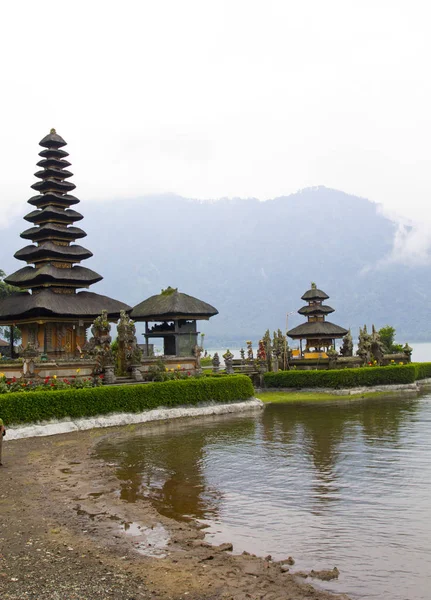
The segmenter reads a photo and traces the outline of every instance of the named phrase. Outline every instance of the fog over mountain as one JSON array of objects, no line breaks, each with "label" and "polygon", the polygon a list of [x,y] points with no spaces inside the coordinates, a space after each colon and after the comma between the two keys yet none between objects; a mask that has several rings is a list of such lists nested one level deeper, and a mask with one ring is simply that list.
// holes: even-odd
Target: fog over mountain
[{"label": "fog over mountain", "polygon": [[[408,244],[403,243],[411,230],[385,216],[375,203],[342,192],[320,187],[307,189],[292,195],[263,202],[253,199],[229,199],[212,202],[190,200],[173,195],[140,198],[98,203],[81,202],[78,208],[84,216],[81,227],[89,234],[81,243],[95,254],[83,264],[104,275],[104,280],[90,289],[134,305],[170,285],[216,306],[220,314],[200,327],[206,334],[207,346],[216,343],[233,346],[246,340],[259,338],[266,329],[286,328],[286,314],[299,309],[303,304],[301,297],[313,281],[330,296],[328,303],[336,310],[329,320],[351,329],[354,336],[364,323],[380,326],[391,324],[396,328],[398,342],[430,340],[431,305],[428,300],[431,293],[428,248],[418,257],[408,255]],[[1,233],[0,267],[9,274],[24,265],[13,258],[13,253],[27,243],[18,236],[27,226],[20,217]],[[303,322],[303,317],[293,313],[289,318],[289,328]]]}]

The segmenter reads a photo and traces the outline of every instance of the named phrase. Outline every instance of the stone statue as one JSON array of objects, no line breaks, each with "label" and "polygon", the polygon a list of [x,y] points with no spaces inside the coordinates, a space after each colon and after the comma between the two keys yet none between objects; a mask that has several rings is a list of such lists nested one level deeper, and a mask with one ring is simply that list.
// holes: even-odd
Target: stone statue
[{"label": "stone statue", "polygon": [[240,350],[240,354],[242,365],[245,361],[245,352],[243,348],[241,348]]},{"label": "stone statue", "polygon": [[267,354],[266,353],[265,344],[263,340],[260,340],[258,344],[257,357],[258,360],[261,361],[266,361]]},{"label": "stone statue", "polygon": [[340,354],[344,357],[352,357],[353,355],[353,342],[350,329],[349,329],[348,333],[344,336],[343,341],[342,347],[340,349]]},{"label": "stone statue", "polygon": [[97,376],[105,372],[105,381],[108,383],[113,383],[111,373],[112,369],[112,377],[114,372],[113,363],[113,359],[111,349],[111,339],[110,332],[111,326],[108,320],[107,311],[102,311],[102,314],[94,320],[91,330],[92,336],[89,341],[85,344],[83,349],[85,353],[96,359],[96,364],[93,370],[93,375]]},{"label": "stone statue", "polygon": [[[263,360],[267,361],[266,362],[266,366],[268,371],[271,371],[272,367],[272,354],[273,348],[271,336],[269,331],[268,329],[265,333],[264,337],[262,338],[263,348],[265,354],[265,358]],[[259,344],[260,346],[260,341]]]},{"label": "stone statue", "polygon": [[39,353],[35,347],[32,343],[28,343],[26,348],[20,354],[23,359],[23,374],[25,378],[34,378],[35,361],[36,357],[39,357]]},{"label": "stone statue", "polygon": [[384,345],[380,338],[379,332],[375,329],[374,323],[372,326],[371,340],[370,338],[371,346],[371,354],[374,359],[380,364],[381,364],[384,354]]},{"label": "stone statue", "polygon": [[403,351],[406,356],[407,362],[411,362],[411,357],[413,349],[410,347],[408,343],[406,343],[403,348]]},{"label": "stone statue", "polygon": [[203,349],[202,347],[197,344],[193,347],[193,355],[195,356],[196,360],[196,370],[197,374],[202,372],[200,359]]},{"label": "stone statue", "polygon": [[212,371],[215,373],[219,372],[220,368],[220,360],[219,356],[217,352],[215,352],[212,361]]},{"label": "stone statue", "polygon": [[133,375],[136,380],[141,380],[142,377],[138,368],[140,364],[142,355],[137,343],[136,332],[136,328],[134,322],[125,311],[120,311],[120,318],[117,327],[118,353],[118,368],[121,374],[125,373],[130,370],[132,371]]},{"label": "stone statue", "polygon": [[225,363],[226,373],[228,374],[232,374],[234,373],[233,366],[233,360],[234,356],[230,351],[229,349],[223,354],[223,358]]},{"label": "stone statue", "polygon": [[359,335],[357,355],[361,357],[362,361],[365,363],[369,363],[371,358],[371,338],[370,334],[368,334],[366,325],[364,325],[364,328],[359,330]]}]

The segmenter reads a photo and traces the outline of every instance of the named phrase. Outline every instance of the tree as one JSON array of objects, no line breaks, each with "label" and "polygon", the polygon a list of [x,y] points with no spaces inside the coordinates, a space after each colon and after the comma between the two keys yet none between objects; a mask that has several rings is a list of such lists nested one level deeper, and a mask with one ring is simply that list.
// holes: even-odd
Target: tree
[{"label": "tree", "polygon": [[383,344],[385,349],[385,353],[392,353],[403,352],[403,348],[401,344],[394,343],[396,331],[394,327],[388,325],[381,328],[378,332],[380,339]]},{"label": "tree", "polygon": [[[5,274],[0,268],[0,298],[3,298],[20,291],[20,289],[10,285],[3,281]],[[20,342],[21,337],[21,331],[16,327],[0,327],[0,333],[6,340],[10,342],[11,336],[11,332],[13,329],[13,339],[14,343]]]},{"label": "tree", "polygon": [[3,298],[10,295],[15,292],[19,291],[19,289],[4,282],[5,273],[0,269],[0,298]]}]

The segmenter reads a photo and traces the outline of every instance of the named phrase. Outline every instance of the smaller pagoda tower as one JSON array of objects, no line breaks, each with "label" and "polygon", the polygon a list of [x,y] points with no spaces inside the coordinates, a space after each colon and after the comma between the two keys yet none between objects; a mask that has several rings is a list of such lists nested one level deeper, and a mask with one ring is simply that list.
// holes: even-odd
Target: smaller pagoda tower
[{"label": "smaller pagoda tower", "polygon": [[327,351],[331,346],[335,346],[335,340],[344,337],[349,331],[337,325],[325,320],[327,315],[334,312],[333,308],[322,303],[330,297],[323,291],[317,288],[316,284],[312,281],[311,288],[305,292],[301,298],[308,304],[297,311],[298,313],[307,317],[307,322],[294,328],[287,332],[288,337],[300,340],[301,354],[302,357],[302,340],[306,340],[305,352],[309,352],[313,350],[317,352]]}]

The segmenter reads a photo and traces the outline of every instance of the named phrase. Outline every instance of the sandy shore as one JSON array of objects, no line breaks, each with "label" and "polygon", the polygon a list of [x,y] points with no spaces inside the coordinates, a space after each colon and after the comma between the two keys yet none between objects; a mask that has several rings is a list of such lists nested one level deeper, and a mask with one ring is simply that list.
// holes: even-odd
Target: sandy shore
[{"label": "sandy shore", "polygon": [[[118,428],[74,432],[53,436],[4,441],[3,466],[0,470],[0,597],[5,600],[42,599],[63,600],[87,600],[102,599],[135,600],[147,598],[176,599],[266,599],[325,600],[345,598],[316,589],[307,582],[313,580],[293,575],[296,568],[286,561],[275,562],[245,554],[235,555],[229,552],[230,546],[213,547],[204,542],[204,534],[198,525],[173,521],[159,514],[148,501],[140,500],[132,504],[121,501],[117,493],[118,485],[112,466],[92,457],[95,444]],[[332,576],[330,571],[321,576]]]}]

